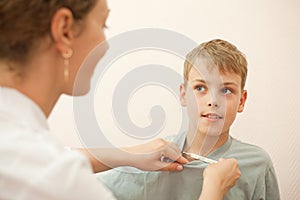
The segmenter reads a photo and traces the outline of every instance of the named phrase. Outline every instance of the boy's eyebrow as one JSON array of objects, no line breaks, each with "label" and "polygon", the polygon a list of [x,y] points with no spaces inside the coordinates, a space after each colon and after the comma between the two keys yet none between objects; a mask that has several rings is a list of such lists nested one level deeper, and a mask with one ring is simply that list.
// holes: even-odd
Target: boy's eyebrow
[{"label": "boy's eyebrow", "polygon": [[[235,85],[233,86],[239,87],[239,85],[237,83],[233,82],[225,82],[221,85],[227,86],[230,85]],[[191,81],[194,82],[200,82],[206,84],[208,83],[204,80],[202,79],[195,79]]]},{"label": "boy's eyebrow", "polygon": [[206,84],[206,81],[202,79],[195,79],[191,81],[194,82],[201,82],[205,84]]},{"label": "boy's eyebrow", "polygon": [[233,82],[224,82],[223,84],[224,86],[229,85],[233,85],[237,87],[239,86],[237,83]]}]

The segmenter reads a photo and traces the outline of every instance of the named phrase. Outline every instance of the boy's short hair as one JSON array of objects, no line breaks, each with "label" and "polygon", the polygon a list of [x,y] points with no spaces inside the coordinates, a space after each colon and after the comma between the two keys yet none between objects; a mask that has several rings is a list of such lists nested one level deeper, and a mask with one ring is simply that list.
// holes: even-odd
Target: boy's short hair
[{"label": "boy's short hair", "polygon": [[247,61],[243,53],[237,49],[234,45],[224,40],[219,39],[215,39],[201,44],[188,53],[184,65],[184,76],[185,86],[188,79],[189,73],[192,67],[197,64],[197,59],[205,58],[211,60],[217,67],[219,72],[224,73],[228,72],[238,74],[241,78],[241,89],[243,90],[245,85],[247,74]]}]

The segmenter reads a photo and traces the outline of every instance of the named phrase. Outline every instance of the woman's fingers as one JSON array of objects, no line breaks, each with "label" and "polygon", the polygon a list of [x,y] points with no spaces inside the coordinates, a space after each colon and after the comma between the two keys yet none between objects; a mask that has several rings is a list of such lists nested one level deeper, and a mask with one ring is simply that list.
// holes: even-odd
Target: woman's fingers
[{"label": "woman's fingers", "polygon": [[185,164],[188,163],[188,160],[182,156],[181,151],[176,143],[170,142],[169,142],[165,148],[164,150],[165,152],[165,157],[169,158],[169,160],[175,161],[181,164]]},{"label": "woman's fingers", "polygon": [[187,159],[182,156],[181,151],[176,143],[171,142],[167,142],[163,148],[162,147],[162,151],[160,154],[160,163],[158,163],[159,167],[157,170],[162,171],[179,171],[183,170],[183,168],[182,164],[186,164],[188,161]]},{"label": "woman's fingers", "polygon": [[157,171],[182,171],[183,169],[183,168],[182,164],[180,164],[176,162],[172,162],[170,163],[161,163],[161,167],[159,167]]},{"label": "woman's fingers", "polygon": [[131,153],[130,158],[130,165],[131,165],[140,169],[150,171],[156,171],[160,170],[165,171],[181,171],[183,168],[182,164],[186,164],[188,161],[181,155],[181,151],[177,144],[163,140],[163,139],[159,138],[144,144],[132,147],[126,148],[127,152]]}]

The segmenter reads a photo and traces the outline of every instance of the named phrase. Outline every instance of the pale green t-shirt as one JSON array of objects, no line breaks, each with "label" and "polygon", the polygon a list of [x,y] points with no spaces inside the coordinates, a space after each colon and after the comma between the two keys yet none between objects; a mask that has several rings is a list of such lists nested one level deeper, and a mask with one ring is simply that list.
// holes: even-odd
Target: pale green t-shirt
[{"label": "pale green t-shirt", "polygon": [[[146,172],[130,167],[121,167],[105,172],[99,173],[99,178],[113,193],[118,200],[198,200],[201,192],[203,180],[203,171],[208,164],[199,161],[192,161],[184,166],[183,172]],[[272,162],[268,154],[259,147],[241,142],[231,137],[228,140],[225,144],[208,155],[208,157],[217,160],[220,158],[234,158],[238,160],[239,167],[242,175],[236,184],[227,194],[223,200],[280,200],[278,184]],[[171,141],[176,142],[182,149],[185,139],[185,134],[171,137]]]}]

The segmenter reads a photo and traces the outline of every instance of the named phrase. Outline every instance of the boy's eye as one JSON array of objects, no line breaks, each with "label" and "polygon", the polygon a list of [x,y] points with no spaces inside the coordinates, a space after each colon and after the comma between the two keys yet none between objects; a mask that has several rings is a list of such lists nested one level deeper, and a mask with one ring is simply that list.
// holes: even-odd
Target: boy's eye
[{"label": "boy's eye", "polygon": [[205,87],[203,86],[198,86],[195,88],[197,91],[201,91],[200,92],[205,90]]},{"label": "boy's eye", "polygon": [[225,89],[222,89],[222,93],[225,94],[231,94],[233,92],[229,89],[227,88],[223,88]]}]

